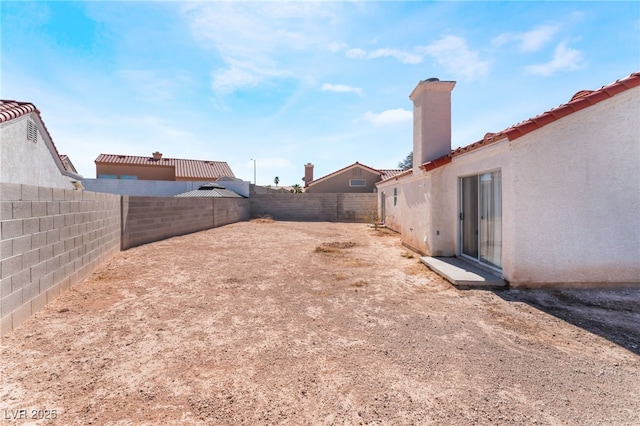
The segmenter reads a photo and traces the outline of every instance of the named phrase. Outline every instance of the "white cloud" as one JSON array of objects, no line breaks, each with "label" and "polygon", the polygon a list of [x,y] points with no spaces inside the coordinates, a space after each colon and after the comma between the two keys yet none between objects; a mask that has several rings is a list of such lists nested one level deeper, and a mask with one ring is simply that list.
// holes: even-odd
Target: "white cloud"
[{"label": "white cloud", "polygon": [[363,119],[370,122],[376,126],[380,126],[401,123],[413,121],[413,112],[400,108],[396,109],[386,110],[380,113],[374,113],[370,111],[366,112],[363,116]]},{"label": "white cloud", "polygon": [[327,47],[330,52],[334,53],[339,52],[343,50],[346,50],[348,46],[346,43],[342,43],[334,41],[330,43],[329,43]]},{"label": "white cloud", "polygon": [[568,48],[565,42],[561,42],[555,49],[553,58],[549,62],[541,64],[533,65],[526,67],[526,69],[529,73],[544,76],[549,76],[559,71],[574,71],[585,67],[582,52],[576,49]]},{"label": "white cloud", "polygon": [[504,33],[493,39],[492,44],[498,47],[511,42],[519,43],[519,49],[523,52],[532,52],[540,49],[549,42],[550,42],[560,29],[559,24],[548,24],[538,26],[527,32],[515,33]]},{"label": "white cloud", "polygon": [[528,32],[521,34],[520,38],[521,42],[521,49],[526,52],[529,51],[535,51],[539,49],[552,39],[559,29],[559,25],[542,25]]},{"label": "white cloud", "polygon": [[465,39],[454,36],[446,36],[435,42],[420,48],[419,50],[433,57],[436,61],[454,75],[458,75],[465,79],[470,81],[482,78],[488,74],[490,62],[481,60],[477,51],[470,50]]},{"label": "white cloud", "polygon": [[299,3],[263,2],[259,3],[231,2],[186,3],[182,10],[189,23],[193,37],[205,48],[214,52],[223,64],[212,72],[212,89],[219,94],[229,93],[242,88],[255,86],[272,78],[295,77],[301,74],[294,68],[304,62],[296,59],[296,55],[313,48],[342,48],[339,44],[332,45],[323,37],[327,33],[319,30],[330,20],[333,7],[330,3]]},{"label": "white cloud", "polygon": [[179,76],[165,77],[159,76],[157,72],[149,70],[122,69],[115,74],[126,82],[131,90],[138,94],[139,98],[154,102],[162,101],[166,101],[174,99],[179,83],[187,80],[186,76]]},{"label": "white cloud", "polygon": [[421,55],[416,54],[394,49],[386,48],[382,48],[371,51],[367,51],[360,48],[354,48],[346,50],[345,55],[347,58],[354,59],[375,59],[385,57],[391,57],[404,64],[416,64],[421,63],[423,59]]},{"label": "white cloud", "polygon": [[366,59],[367,57],[367,51],[363,49],[357,48],[351,48],[353,49],[348,49],[345,53],[345,57],[352,59]]},{"label": "white cloud", "polygon": [[342,93],[355,93],[362,97],[363,94],[363,89],[346,85],[333,84],[326,83],[322,85],[321,91],[326,91]]},{"label": "white cloud", "polygon": [[212,82],[211,86],[215,93],[226,94],[241,88],[249,88],[258,86],[263,81],[273,78],[280,78],[292,75],[289,71],[278,68],[275,64],[265,58],[262,60],[256,59],[255,62],[230,60],[228,61],[229,65],[227,68],[217,70],[212,73]]},{"label": "white cloud", "polygon": [[377,49],[369,53],[368,57],[371,58],[388,57],[392,57],[404,64],[417,64],[422,62],[423,58],[419,55],[410,53],[395,49],[389,49],[383,48],[381,49]]}]

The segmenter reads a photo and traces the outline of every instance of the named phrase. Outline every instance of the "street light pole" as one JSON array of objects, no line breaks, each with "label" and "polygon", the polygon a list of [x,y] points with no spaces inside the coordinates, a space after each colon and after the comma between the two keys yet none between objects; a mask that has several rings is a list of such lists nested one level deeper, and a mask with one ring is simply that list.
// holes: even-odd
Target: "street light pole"
[{"label": "street light pole", "polygon": [[254,185],[256,185],[256,160],[254,159],[250,159],[253,161],[254,165]]}]

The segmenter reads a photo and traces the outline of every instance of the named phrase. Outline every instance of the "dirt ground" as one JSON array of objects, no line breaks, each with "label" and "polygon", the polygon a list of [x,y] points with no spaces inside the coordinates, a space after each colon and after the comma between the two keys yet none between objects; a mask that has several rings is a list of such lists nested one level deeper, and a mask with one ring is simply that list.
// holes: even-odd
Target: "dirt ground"
[{"label": "dirt ground", "polygon": [[[0,414],[4,424],[25,424],[26,420],[13,417],[56,417],[38,424],[323,424],[584,425],[589,424],[640,425],[640,325],[639,290],[612,294],[620,300],[606,304],[604,292],[597,292],[585,310],[558,309],[557,301],[579,306],[577,292],[457,290],[424,267],[416,255],[403,248],[397,234],[360,224],[276,222],[259,219],[146,245],[117,254],[83,283],[73,287],[2,340],[0,367]],[[618,309],[620,316],[608,324],[608,313]]]}]

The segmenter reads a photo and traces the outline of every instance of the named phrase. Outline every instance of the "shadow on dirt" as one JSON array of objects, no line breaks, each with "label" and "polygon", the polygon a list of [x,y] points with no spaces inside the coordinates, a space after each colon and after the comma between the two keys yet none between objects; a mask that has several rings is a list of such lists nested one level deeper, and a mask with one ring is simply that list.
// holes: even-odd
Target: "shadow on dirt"
[{"label": "shadow on dirt", "polygon": [[493,290],[496,295],[507,301],[525,303],[533,307],[604,338],[631,351],[636,354],[640,355],[640,288],[607,290],[591,289],[578,290],[574,289],[540,290]]}]

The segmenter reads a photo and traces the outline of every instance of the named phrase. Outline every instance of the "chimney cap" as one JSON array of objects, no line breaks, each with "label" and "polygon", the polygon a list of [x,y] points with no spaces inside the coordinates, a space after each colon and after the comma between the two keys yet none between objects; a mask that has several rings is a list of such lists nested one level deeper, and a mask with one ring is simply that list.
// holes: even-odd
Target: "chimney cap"
[{"label": "chimney cap", "polygon": [[411,100],[415,101],[418,95],[422,92],[451,92],[456,85],[456,81],[442,81],[435,77],[427,80],[420,81],[409,96]]},{"label": "chimney cap", "polygon": [[152,153],[153,158],[157,160],[162,158],[162,153],[158,151],[156,151]]}]

